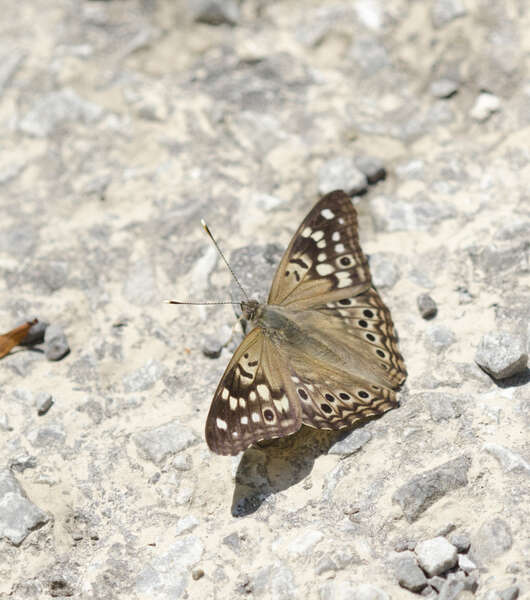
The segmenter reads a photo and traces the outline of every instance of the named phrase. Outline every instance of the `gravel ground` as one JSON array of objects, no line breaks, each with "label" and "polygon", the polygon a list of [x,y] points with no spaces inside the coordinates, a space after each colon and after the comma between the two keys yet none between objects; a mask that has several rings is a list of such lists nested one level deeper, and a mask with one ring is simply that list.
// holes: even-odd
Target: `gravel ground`
[{"label": "gravel ground", "polygon": [[[527,366],[530,294],[530,10],[525,0],[336,1],[183,0],[0,0],[0,330],[5,332],[35,317],[41,322],[35,345],[14,348],[0,363],[0,598],[26,599],[60,597],[91,599],[230,599],[379,600],[407,598],[510,600],[529,596],[530,374]],[[167,306],[164,298],[229,300],[237,290],[198,222],[205,218],[249,291],[265,295],[276,263],[302,218],[320,195],[336,187],[349,192],[359,213],[361,238],[378,289],[392,311],[410,376],[400,396],[401,406],[343,437],[309,429],[231,459],[209,453],[202,432],[213,392],[235,345],[227,341],[236,318],[229,307]]]}]

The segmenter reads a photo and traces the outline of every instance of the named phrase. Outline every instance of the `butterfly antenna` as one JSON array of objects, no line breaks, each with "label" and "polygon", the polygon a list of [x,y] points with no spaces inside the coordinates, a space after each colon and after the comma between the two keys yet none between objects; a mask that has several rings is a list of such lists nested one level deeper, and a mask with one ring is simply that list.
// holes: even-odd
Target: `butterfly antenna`
[{"label": "butterfly antenna", "polygon": [[202,218],[201,220],[201,224],[203,228],[215,246],[219,254],[223,260],[240,289],[244,295],[247,301],[249,298],[246,292],[231,267],[220,248],[217,242],[213,236],[206,223]]}]

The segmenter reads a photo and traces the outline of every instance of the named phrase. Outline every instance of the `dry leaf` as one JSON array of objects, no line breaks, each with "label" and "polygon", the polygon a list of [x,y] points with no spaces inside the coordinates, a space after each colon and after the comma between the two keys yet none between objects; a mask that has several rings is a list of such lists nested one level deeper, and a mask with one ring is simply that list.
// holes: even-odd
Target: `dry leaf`
[{"label": "dry leaf", "polygon": [[12,348],[20,344],[27,335],[31,327],[39,321],[35,319],[32,321],[28,322],[4,334],[0,334],[0,358],[6,356]]}]

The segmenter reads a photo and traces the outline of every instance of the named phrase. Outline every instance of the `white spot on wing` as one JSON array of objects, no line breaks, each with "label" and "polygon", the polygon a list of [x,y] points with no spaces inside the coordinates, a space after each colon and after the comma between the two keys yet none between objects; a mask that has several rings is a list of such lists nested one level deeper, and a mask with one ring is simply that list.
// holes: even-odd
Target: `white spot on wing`
[{"label": "white spot on wing", "polygon": [[246,402],[244,398],[242,397],[240,397],[239,400],[239,405],[243,410],[246,406]]},{"label": "white spot on wing", "polygon": [[334,267],[326,263],[323,263],[316,266],[316,270],[319,275],[324,276],[328,275],[334,272],[335,271]]},{"label": "white spot on wing", "polygon": [[248,423],[248,417],[246,416],[242,416],[240,419],[241,424],[243,425],[247,425]]},{"label": "white spot on wing", "polygon": [[228,388],[223,388],[221,396],[223,400],[228,400],[229,396],[229,392]]},{"label": "white spot on wing", "polygon": [[218,428],[223,430],[227,430],[227,424],[225,421],[218,417],[216,420],[216,424]]},{"label": "white spot on wing", "polygon": [[340,253],[344,252],[345,248],[343,244],[341,243],[335,245],[335,251],[338,253]]},{"label": "white spot on wing", "polygon": [[237,398],[233,396],[230,396],[230,408],[231,410],[235,410],[237,408],[238,402]]},{"label": "white spot on wing", "polygon": [[251,418],[253,422],[258,423],[260,420],[260,416],[257,412],[253,412],[251,415]]},{"label": "white spot on wing", "polygon": [[305,238],[309,237],[311,235],[312,231],[313,230],[309,227],[307,227],[301,232],[301,236]]},{"label": "white spot on wing", "polygon": [[249,397],[250,401],[254,402],[256,400],[257,396],[255,391],[253,389],[251,392],[250,390]]},{"label": "white spot on wing", "polygon": [[259,384],[256,389],[260,397],[265,401],[269,401],[270,399],[270,392],[269,388],[265,385],[263,384]]},{"label": "white spot on wing", "polygon": [[311,239],[312,239],[316,242],[320,241],[324,236],[324,232],[322,230],[318,230],[311,234]]},{"label": "white spot on wing", "polygon": [[321,249],[326,248],[326,241],[325,239],[321,239],[316,245],[317,245],[317,248]]},{"label": "white spot on wing", "polygon": [[340,240],[340,232],[336,231],[332,234],[332,241],[336,242]]},{"label": "white spot on wing", "polygon": [[328,220],[333,219],[335,215],[330,209],[326,208],[327,209],[323,209],[320,214],[326,219]]}]

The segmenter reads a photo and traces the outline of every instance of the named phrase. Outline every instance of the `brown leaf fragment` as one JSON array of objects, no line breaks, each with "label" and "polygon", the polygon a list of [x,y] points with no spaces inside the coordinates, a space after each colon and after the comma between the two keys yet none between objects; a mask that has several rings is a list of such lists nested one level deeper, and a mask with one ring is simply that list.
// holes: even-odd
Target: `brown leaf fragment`
[{"label": "brown leaf fragment", "polygon": [[8,354],[12,348],[20,344],[27,335],[31,327],[39,321],[35,318],[33,321],[29,321],[4,334],[0,334],[0,358],[2,358]]}]

